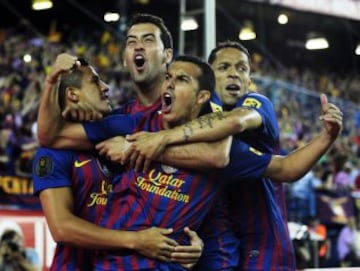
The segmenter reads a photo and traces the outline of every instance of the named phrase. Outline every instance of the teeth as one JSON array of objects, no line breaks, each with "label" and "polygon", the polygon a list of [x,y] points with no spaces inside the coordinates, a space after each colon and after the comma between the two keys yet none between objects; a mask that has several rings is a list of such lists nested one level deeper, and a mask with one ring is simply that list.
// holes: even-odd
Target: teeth
[{"label": "teeth", "polygon": [[141,67],[144,65],[145,61],[144,57],[142,55],[138,55],[134,57],[136,58],[134,59],[136,66]]},{"label": "teeth", "polygon": [[226,89],[231,90],[240,90],[240,87],[237,85],[228,85],[226,88]]},{"label": "teeth", "polygon": [[165,93],[163,97],[164,97],[164,101],[166,105],[166,106],[170,106],[172,103],[172,98],[170,94],[169,93]]}]

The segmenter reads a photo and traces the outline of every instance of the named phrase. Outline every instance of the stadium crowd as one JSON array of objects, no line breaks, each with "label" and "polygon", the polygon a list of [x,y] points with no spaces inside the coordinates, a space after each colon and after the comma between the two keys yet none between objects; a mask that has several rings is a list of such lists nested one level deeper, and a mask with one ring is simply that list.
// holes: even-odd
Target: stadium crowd
[{"label": "stadium crowd", "polygon": [[[336,254],[343,265],[348,264],[349,260],[341,249],[337,250],[338,239],[345,228],[356,229],[356,222],[360,217],[360,206],[358,210],[355,204],[360,195],[360,98],[357,93],[360,88],[360,78],[358,74],[350,74],[345,77],[334,74],[320,74],[310,69],[302,71],[293,66],[285,70],[271,69],[260,55],[254,54],[253,59],[254,82],[253,89],[262,93],[271,99],[275,106],[281,131],[281,144],[283,153],[287,153],[308,142],[319,129],[314,123],[319,114],[317,105],[319,93],[326,93],[344,112],[344,131],[331,150],[314,169],[300,180],[287,186],[287,204],[289,220],[311,228],[311,222],[316,218],[328,228],[328,233],[322,240],[329,240],[328,253],[319,252],[319,256],[325,258],[321,265],[336,265],[325,261],[330,259],[331,251]],[[77,36],[70,36],[65,40],[57,33],[52,33],[47,37],[36,37],[19,29],[7,29],[0,32],[0,176],[11,175],[29,178],[31,176],[32,158],[37,148],[36,121],[38,105],[46,74],[57,55],[65,51],[75,55],[84,57],[97,68],[102,77],[110,86],[113,106],[119,105],[133,97],[132,84],[126,71],[122,65],[122,47],[120,42],[108,32],[95,33],[91,39],[80,32]],[[300,252],[305,243],[302,236],[297,255],[305,267],[313,257]],[[354,246],[360,258],[360,243]],[[344,212],[337,212],[336,206],[341,207]],[[329,206],[335,206],[332,210]]]}]

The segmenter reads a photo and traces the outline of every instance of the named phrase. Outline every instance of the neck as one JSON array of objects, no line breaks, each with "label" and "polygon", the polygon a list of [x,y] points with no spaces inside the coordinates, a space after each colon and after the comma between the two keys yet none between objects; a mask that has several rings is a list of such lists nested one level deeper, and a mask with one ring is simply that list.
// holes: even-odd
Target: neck
[{"label": "neck", "polygon": [[149,106],[153,104],[160,98],[161,94],[161,87],[165,77],[161,75],[159,75],[156,79],[151,82],[140,82],[136,84],[136,87],[137,97],[141,104],[145,106]]},{"label": "neck", "polygon": [[180,120],[172,122],[168,122],[163,119],[162,118],[163,128],[165,130],[170,129],[175,127],[178,126],[188,123],[199,117],[200,111],[201,108],[194,108],[193,112],[187,117],[189,118],[184,118]]}]

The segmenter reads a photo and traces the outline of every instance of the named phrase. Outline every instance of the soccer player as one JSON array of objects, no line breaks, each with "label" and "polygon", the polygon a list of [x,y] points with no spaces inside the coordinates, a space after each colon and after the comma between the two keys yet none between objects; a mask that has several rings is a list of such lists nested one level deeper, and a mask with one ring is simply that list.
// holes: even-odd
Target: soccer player
[{"label": "soccer player", "polygon": [[[283,268],[292,271],[295,267],[292,244],[288,234],[287,225],[277,201],[274,182],[267,178],[262,178],[257,181],[251,182],[231,182],[228,186],[228,196],[230,200],[230,210],[232,223],[236,234],[240,241],[241,256],[239,266],[240,270],[255,270]],[[246,49],[237,42],[225,42],[214,49],[209,57],[209,61],[215,73],[217,99],[222,102],[224,109],[229,110],[239,107],[231,112],[235,121],[233,126],[229,128],[223,127],[218,129],[229,134],[237,133],[236,137],[255,147],[262,152],[277,153],[279,146],[279,133],[274,110],[272,104],[267,98],[260,94],[247,91],[251,82],[250,71],[250,56]],[[133,144],[133,148],[145,158],[153,159],[166,147],[167,137],[149,138],[145,137],[139,141],[139,134],[128,137],[129,140],[138,140],[137,144]],[[204,125],[200,127],[204,130],[199,139],[203,140],[214,130],[215,124],[207,130],[203,129],[206,125],[207,121],[201,121]],[[188,139],[194,131],[194,126],[189,125],[184,127],[186,133],[182,136]],[[337,134],[325,142],[325,150],[330,147]],[[334,107],[323,100],[324,111]],[[283,181],[291,181],[293,177],[289,176]],[[152,142],[151,146],[144,142]],[[180,139],[175,143],[181,143]],[[221,244],[226,243],[222,240]]]},{"label": "soccer player", "polygon": [[[134,114],[140,112],[151,112],[159,110],[161,106],[160,93],[161,83],[165,80],[166,68],[172,58],[172,37],[166,26],[161,18],[148,14],[136,14],[129,23],[127,33],[124,56],[124,64],[128,69],[131,77],[134,81],[136,88],[136,99],[114,111],[114,113],[129,113]],[[57,99],[52,94],[56,92],[50,92],[50,88],[45,90],[40,103],[39,117],[38,121],[40,142],[45,142],[50,140],[49,136],[56,122],[50,115],[55,112],[50,106],[46,99]],[[52,89],[58,87],[56,83],[61,73],[67,69],[66,65],[73,66],[76,61],[76,57],[66,56],[63,55],[58,57],[57,62],[53,66],[47,80],[52,83]],[[72,103],[72,110],[65,111],[64,116],[73,116],[76,120],[91,119],[97,119],[97,114],[92,111],[93,106],[80,102]],[[175,247],[176,253],[172,255],[175,257],[184,257],[182,252],[189,253],[191,257],[194,257],[194,253],[199,255],[202,246],[179,246]],[[221,143],[211,144],[207,152],[211,152],[215,155],[226,147],[225,143]],[[112,144],[110,150],[119,145],[119,141],[123,142],[122,138],[117,137],[107,141],[107,144]],[[207,159],[206,163],[210,166],[218,164],[218,159]],[[192,161],[196,161],[199,157],[203,160],[209,156],[204,156],[200,154]],[[49,110],[50,113],[40,114],[44,110]],[[42,126],[48,126],[49,128],[42,129]],[[40,132],[45,130],[45,134]],[[174,157],[170,153],[169,157]]]},{"label": "soccer player", "polygon": [[[141,128],[160,129],[161,123],[170,127],[181,122],[176,116],[181,113],[184,122],[189,119],[189,113],[193,118],[203,107],[199,101],[204,100],[204,91],[198,92],[197,99],[194,99],[194,88],[189,88],[190,83],[194,84],[192,79],[197,76],[183,74],[186,69],[177,63],[186,61],[179,59],[170,66],[169,75],[175,77],[174,87],[170,85],[166,88],[166,91],[163,96],[163,110],[166,114],[161,114],[165,120],[172,121],[173,125],[160,122],[157,114],[140,122],[142,124]],[[339,111],[334,107],[324,103],[324,108],[329,129],[325,131],[313,142],[304,148],[283,159],[279,157],[272,157],[266,171],[269,175],[283,181],[288,176],[291,178],[296,178],[300,175],[305,173],[333,141],[341,128],[341,118]],[[99,124],[91,123],[85,124],[86,130],[92,140],[100,140],[118,133],[123,134],[129,133],[129,127],[133,127],[143,117],[139,116],[131,117],[130,116],[112,116],[102,121],[99,129]],[[241,141],[237,141],[232,147],[237,151],[232,151],[233,155],[231,161],[235,161],[236,165],[230,165],[231,173],[231,177],[240,177],[240,170],[243,169],[247,173],[241,172],[243,178],[249,178],[250,173],[259,175],[259,171],[251,167],[264,165],[261,161],[256,162],[256,158],[266,158],[268,156],[245,146]],[[151,171],[143,174],[147,174],[147,178],[131,170],[127,172],[133,172],[129,177],[135,177],[135,184],[143,185],[146,192],[154,192],[161,190],[156,188],[157,180],[163,180],[166,184],[171,183],[177,188],[176,184],[182,183],[181,179],[162,175],[160,174],[170,174],[179,170],[169,167],[160,165],[161,169],[165,173],[157,173],[157,171]],[[84,126],[77,124],[63,123],[59,121],[63,126],[57,138],[70,142],[70,138],[79,145],[86,137]],[[229,113],[219,114],[207,116],[205,123],[198,120],[201,127],[205,128],[209,125],[223,123],[228,123],[229,119],[233,129],[234,120],[231,120]],[[129,206],[123,209],[137,212],[141,211],[138,215],[142,216],[146,215],[142,212],[144,205],[141,205],[141,209]],[[181,99],[184,89],[189,89],[193,91],[189,99],[188,95],[186,100]],[[171,195],[175,197],[184,195],[177,192],[169,193],[165,187],[162,191],[167,195]],[[229,127],[225,129],[221,129],[219,137],[224,137],[224,133],[228,133]],[[186,127],[186,135],[190,136],[191,140],[200,140],[191,133],[187,135],[188,132]],[[127,182],[124,182],[125,190],[131,191],[134,187],[126,187]],[[186,101],[194,103],[193,107],[186,106]],[[252,150],[249,154],[245,154],[244,150]],[[293,163],[299,159],[305,163]],[[209,200],[214,199],[208,194]],[[59,142],[52,143],[59,146]],[[205,135],[205,141],[209,135]],[[128,226],[135,222],[129,222]],[[146,196],[145,199],[153,198]],[[198,79],[199,83],[204,81]],[[242,157],[242,160],[235,158]],[[248,159],[243,159],[243,157],[248,157]],[[179,102],[184,102],[180,105],[179,106]],[[134,190],[131,194],[135,195]],[[163,207],[168,206],[164,203]],[[206,73],[210,75],[211,71]],[[210,175],[212,178],[216,175]],[[200,207],[204,205],[199,203]],[[129,255],[131,258],[135,255]],[[170,91],[173,87],[174,91]],[[175,95],[179,92],[179,96]],[[209,97],[208,93],[205,97]]]},{"label": "soccer player", "polygon": [[[98,226],[108,203],[108,199],[113,191],[113,175],[108,161],[99,156],[95,151],[82,152],[65,150],[58,150],[40,147],[35,157],[33,171],[34,191],[39,197],[51,232],[57,244],[54,258],[50,270],[94,270],[95,249],[130,249],[149,257],[155,257],[161,260],[169,261],[171,252],[178,243],[166,236],[173,230],[153,227],[137,231],[126,232],[122,231],[107,229]],[[60,110],[70,103],[75,103],[79,101],[86,101],[105,114],[109,112],[109,100],[107,95],[108,87],[100,78],[93,68],[85,60],[78,60],[80,65],[70,73],[63,75],[59,84],[58,99]],[[196,233],[186,230],[191,239],[196,239]]]}]

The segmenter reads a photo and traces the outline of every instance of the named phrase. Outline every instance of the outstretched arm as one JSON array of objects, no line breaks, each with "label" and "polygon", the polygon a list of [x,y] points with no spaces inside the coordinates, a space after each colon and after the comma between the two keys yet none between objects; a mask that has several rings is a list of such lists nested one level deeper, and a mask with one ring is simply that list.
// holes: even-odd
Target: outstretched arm
[{"label": "outstretched arm", "polygon": [[[258,128],[263,123],[260,114],[252,108],[242,108],[240,107],[228,112],[219,111],[202,116],[185,124],[176,127],[172,129],[165,130],[155,133],[147,133],[141,132],[128,136],[127,139],[131,142],[137,142],[133,145],[135,149],[139,148],[148,142],[147,146],[154,145],[159,147],[157,148],[163,148],[168,145],[196,142],[212,141],[222,139],[228,136],[237,134],[242,132],[245,130]],[[150,140],[152,144],[148,144]]]},{"label": "outstretched arm", "polygon": [[[231,135],[236,134],[248,129],[254,129],[260,127],[262,123],[262,119],[259,113],[253,109],[245,108],[237,108],[229,112],[222,112],[220,111],[205,115],[192,121],[174,128],[154,133],[146,132],[141,132],[128,136],[127,140],[132,143],[131,147],[125,152],[123,163],[139,158],[140,162],[145,159],[148,163],[153,160],[158,160],[160,156],[168,146],[178,144],[198,142],[213,142],[217,140],[221,140]],[[176,155],[186,154],[180,158],[187,159],[189,156],[183,151]],[[196,151],[196,148],[189,147],[189,151]],[[199,157],[193,157],[196,159]]]},{"label": "outstretched arm", "polygon": [[265,173],[266,176],[270,177],[276,181],[287,182],[297,180],[307,173],[326,152],[331,147],[333,143],[340,134],[342,129],[342,113],[339,108],[334,105],[335,104],[328,103],[326,95],[322,94],[321,97],[322,115],[320,118],[323,122],[323,129],[320,134],[315,137],[311,142],[286,156],[274,156],[271,161]]}]

